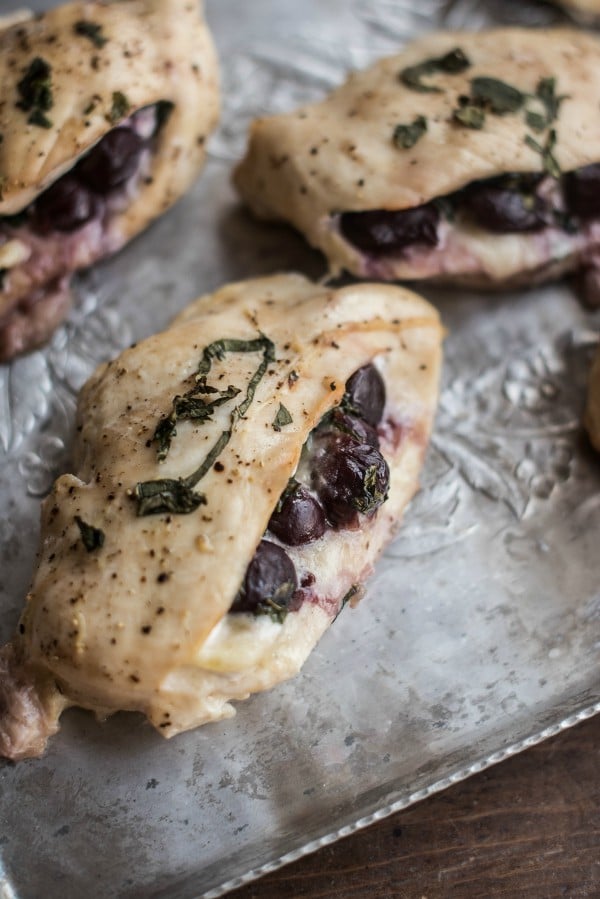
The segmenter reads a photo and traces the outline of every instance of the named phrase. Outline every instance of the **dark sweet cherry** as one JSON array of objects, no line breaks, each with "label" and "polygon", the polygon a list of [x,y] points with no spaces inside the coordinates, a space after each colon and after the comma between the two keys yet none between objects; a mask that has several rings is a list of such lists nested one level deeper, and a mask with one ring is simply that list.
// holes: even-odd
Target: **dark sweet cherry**
[{"label": "dark sweet cherry", "polygon": [[40,233],[45,234],[51,231],[71,232],[81,227],[97,215],[101,201],[96,197],[72,175],[67,174],[50,187],[36,200],[33,210],[33,228]]},{"label": "dark sweet cherry", "polygon": [[386,500],[389,486],[389,468],[381,453],[375,448],[367,444],[359,443],[344,433],[324,440],[315,459],[311,476],[313,484],[324,507],[328,519],[334,528],[357,528],[359,513],[371,514]]},{"label": "dark sweet cherry", "polygon": [[268,529],[286,545],[296,546],[308,543],[321,537],[326,529],[326,522],[324,510],[316,498],[314,498],[304,486],[297,484],[287,491],[279,505],[271,517]]},{"label": "dark sweet cherry", "polygon": [[231,612],[267,612],[271,609],[286,609],[298,586],[297,576],[294,564],[283,548],[269,541],[262,539],[247,569],[243,585],[231,608]]},{"label": "dark sweet cherry", "polygon": [[112,130],[80,161],[75,170],[76,177],[92,190],[101,195],[105,195],[124,184],[135,172],[138,166],[140,156],[144,146],[144,141],[135,131],[126,127],[120,127]]},{"label": "dark sweet cherry", "polygon": [[566,174],[563,181],[564,194],[568,212],[582,218],[600,217],[600,164],[592,164]]},{"label": "dark sweet cherry", "polygon": [[399,211],[375,210],[360,212],[347,212],[342,215],[340,221],[340,231],[348,241],[363,252],[373,255],[391,255],[413,245],[436,246],[438,241],[439,210],[432,202],[412,209]]},{"label": "dark sweet cherry", "polygon": [[361,418],[348,412],[340,408],[336,408],[319,428],[320,435],[330,432],[336,432],[345,434],[351,437],[359,443],[364,443],[369,445],[378,449],[380,444],[379,438],[376,429]]},{"label": "dark sweet cherry", "polygon": [[346,396],[354,412],[367,423],[375,427],[381,422],[386,400],[386,392],[383,378],[374,364],[368,364],[357,370],[349,379],[346,384]]},{"label": "dark sweet cherry", "polygon": [[535,185],[527,181],[512,185],[503,180],[485,182],[478,182],[462,192],[458,199],[458,206],[466,212],[469,218],[482,228],[492,233],[513,233],[533,231],[543,228],[548,224],[551,211],[546,201],[534,192]]}]

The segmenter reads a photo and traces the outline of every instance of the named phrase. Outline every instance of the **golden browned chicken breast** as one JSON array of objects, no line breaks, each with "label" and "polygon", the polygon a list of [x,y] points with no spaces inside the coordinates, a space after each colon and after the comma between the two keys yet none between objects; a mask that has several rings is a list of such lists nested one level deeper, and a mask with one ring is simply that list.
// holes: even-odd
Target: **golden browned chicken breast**
[{"label": "golden browned chicken breast", "polygon": [[43,505],[40,562],[15,641],[0,653],[0,754],[15,759],[41,754],[65,707],[78,704],[103,716],[121,709],[142,711],[164,737],[235,713],[231,703],[294,675],[347,600],[356,594],[376,559],[397,528],[403,510],[416,489],[436,405],[442,332],[437,313],[424,300],[401,288],[367,284],[335,290],[313,284],[299,275],[281,275],[230,285],[195,302],[168,330],[139,344],[97,371],[80,394],[74,474],[61,476]]}]

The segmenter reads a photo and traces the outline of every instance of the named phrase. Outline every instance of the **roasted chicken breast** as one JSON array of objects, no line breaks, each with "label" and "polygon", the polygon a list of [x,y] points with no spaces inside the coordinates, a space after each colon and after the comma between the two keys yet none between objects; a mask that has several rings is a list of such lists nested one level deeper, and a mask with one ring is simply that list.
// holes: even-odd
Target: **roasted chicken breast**
[{"label": "roasted chicken breast", "polygon": [[437,33],[414,42],[401,53],[353,75],[322,102],[253,122],[247,152],[233,176],[240,194],[258,217],[288,221],[326,255],[333,273],[345,269],[362,278],[419,280],[424,278],[491,289],[533,283],[578,270],[589,301],[600,301],[600,120],[596,109],[600,88],[600,43],[596,37],[570,29],[540,30],[509,28],[477,33]]},{"label": "roasted chicken breast", "polygon": [[4,361],[45,341],[64,317],[70,305],[70,274],[117,250],[172,205],[190,187],[205,159],[205,140],[215,126],[218,114],[217,62],[212,40],[196,4],[180,0],[122,0],[112,3],[74,2],[35,17],[7,19],[0,29],[0,361]]},{"label": "roasted chicken breast", "polygon": [[313,284],[299,275],[282,275],[233,284],[195,302],[165,332],[140,343],[98,370],[82,390],[78,411],[74,474],[61,476],[43,505],[40,562],[14,642],[0,653],[0,753],[14,759],[40,754],[66,705],[81,705],[103,716],[121,709],[142,711],[164,737],[235,713],[231,703],[294,675],[349,597],[353,597],[397,527],[403,510],[416,489],[436,405],[442,333],[438,315],[427,302],[402,288],[367,284],[335,290]]}]

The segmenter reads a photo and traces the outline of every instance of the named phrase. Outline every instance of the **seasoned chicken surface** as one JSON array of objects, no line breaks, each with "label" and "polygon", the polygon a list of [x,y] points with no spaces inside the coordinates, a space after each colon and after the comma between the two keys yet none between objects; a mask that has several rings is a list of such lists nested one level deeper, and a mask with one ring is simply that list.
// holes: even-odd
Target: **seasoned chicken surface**
[{"label": "seasoned chicken surface", "polygon": [[40,754],[64,707],[77,704],[105,716],[119,709],[142,711],[164,737],[235,713],[230,703],[296,674],[318,639],[360,585],[397,527],[403,510],[416,488],[436,404],[443,332],[436,312],[424,300],[401,288],[367,284],[335,290],[317,286],[298,275],[282,275],[234,284],[196,301],[162,334],[149,338],[98,370],[82,390],[78,409],[74,473],[60,477],[43,505],[40,562],[15,639],[0,655],[0,753],[14,759]]},{"label": "seasoned chicken surface", "polygon": [[78,2],[63,5],[45,14],[23,19],[16,16],[0,26],[0,313],[0,362],[44,342],[67,312],[70,300],[68,286],[72,272],[116,251],[174,203],[190,187],[204,163],[206,139],[216,125],[219,103],[216,53],[196,2],[184,0],[122,0],[112,3]]},{"label": "seasoned chicken surface", "polygon": [[240,194],[259,218],[288,220],[325,254],[333,271],[346,269],[356,275],[387,280],[432,278],[439,281],[496,288],[544,280],[578,269],[589,301],[600,300],[597,263],[600,243],[600,123],[596,108],[600,87],[600,44],[595,36],[569,29],[537,30],[509,28],[477,33],[447,32],[425,36],[398,54],[355,74],[324,100],[287,114],[256,120],[251,128],[247,153],[233,176]]}]

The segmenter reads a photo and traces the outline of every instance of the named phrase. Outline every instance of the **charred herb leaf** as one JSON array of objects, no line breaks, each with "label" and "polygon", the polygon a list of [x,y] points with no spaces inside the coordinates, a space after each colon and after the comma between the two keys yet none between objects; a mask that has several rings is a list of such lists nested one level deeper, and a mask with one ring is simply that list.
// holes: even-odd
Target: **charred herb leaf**
[{"label": "charred herb leaf", "polygon": [[280,403],[278,411],[272,425],[273,429],[278,432],[282,430],[282,428],[292,423],[293,419],[288,409],[284,405]]},{"label": "charred herb leaf", "polygon": [[100,49],[107,43],[108,39],[102,33],[102,25],[90,21],[80,20],[74,24],[73,29],[76,34],[88,38],[96,48]]},{"label": "charred herb leaf", "polygon": [[53,97],[51,83],[51,66],[40,57],[35,57],[30,64],[25,73],[17,85],[17,89],[20,99],[16,104],[18,108],[30,113],[27,123],[46,128],[52,127],[52,121],[44,114],[53,107]]},{"label": "charred herb leaf", "polygon": [[543,146],[530,135],[526,135],[524,139],[527,145],[541,156],[544,171],[555,178],[559,178],[561,174],[560,166],[553,153],[557,140],[556,130],[551,129]]},{"label": "charred herb leaf", "polygon": [[87,523],[79,516],[75,516],[75,522],[77,523],[80,533],[82,542],[88,553],[103,547],[105,540],[105,535],[102,530]]},{"label": "charred herb leaf", "polygon": [[131,104],[125,94],[120,91],[116,91],[112,93],[112,106],[108,117],[110,122],[114,124],[118,121],[126,117],[131,108]]},{"label": "charred herb leaf", "polygon": [[459,74],[469,68],[471,63],[461,48],[457,47],[440,57],[427,59],[416,65],[407,67],[399,73],[399,79],[407,88],[423,93],[443,93],[442,88],[422,82],[424,77],[439,73],[452,74]]},{"label": "charred herb leaf", "polygon": [[397,148],[408,149],[413,147],[427,131],[427,119],[423,116],[419,116],[410,124],[398,124],[394,130],[392,141]]}]

